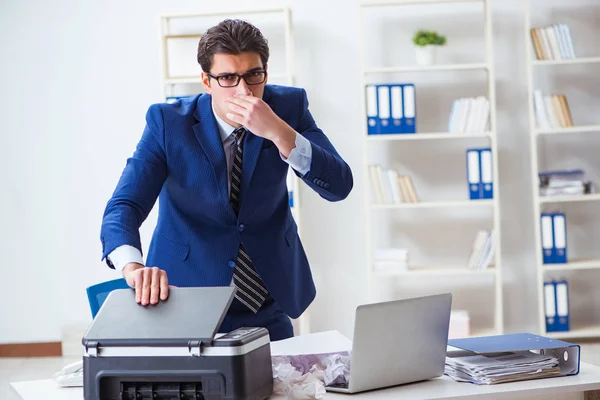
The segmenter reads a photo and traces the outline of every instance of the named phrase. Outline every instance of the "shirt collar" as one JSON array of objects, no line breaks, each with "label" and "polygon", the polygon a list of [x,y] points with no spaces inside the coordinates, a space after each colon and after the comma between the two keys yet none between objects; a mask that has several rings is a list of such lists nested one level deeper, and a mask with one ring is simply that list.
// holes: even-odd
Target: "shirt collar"
[{"label": "shirt collar", "polygon": [[212,106],[211,107],[214,115],[217,122],[219,132],[221,139],[222,142],[226,142],[225,141],[233,132],[236,128],[230,125],[219,117]]}]

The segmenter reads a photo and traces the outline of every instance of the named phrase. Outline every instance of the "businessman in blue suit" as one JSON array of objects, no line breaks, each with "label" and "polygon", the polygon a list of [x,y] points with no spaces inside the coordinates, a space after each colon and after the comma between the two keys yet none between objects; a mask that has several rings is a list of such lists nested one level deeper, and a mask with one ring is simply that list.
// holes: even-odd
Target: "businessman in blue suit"
[{"label": "businessman in blue suit", "polygon": [[[135,289],[137,302],[143,305],[154,304],[168,297],[169,284],[177,286],[236,286],[235,298],[220,328],[221,333],[243,326],[265,326],[269,331],[272,341],[294,336],[290,319],[299,317],[315,297],[316,291],[309,266],[289,205],[286,177],[290,166],[304,182],[326,200],[339,201],[347,197],[353,186],[352,171],[311,117],[305,91],[298,88],[267,85],[267,64],[269,56],[267,41],[255,26],[240,20],[226,20],[208,30],[199,41],[198,57],[205,94],[182,99],[172,104],[153,104],[147,112],[145,129],[133,155],[128,161],[103,216],[101,235],[103,257],[109,266],[120,270],[129,285]],[[144,265],[142,258],[139,228],[159,198],[158,220]]]}]

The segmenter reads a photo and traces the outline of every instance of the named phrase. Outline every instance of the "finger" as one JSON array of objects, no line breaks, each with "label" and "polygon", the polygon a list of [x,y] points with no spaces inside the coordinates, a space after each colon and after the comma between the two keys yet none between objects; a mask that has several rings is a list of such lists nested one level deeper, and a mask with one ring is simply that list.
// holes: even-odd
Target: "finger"
[{"label": "finger", "polygon": [[246,108],[233,102],[229,102],[228,104],[229,110],[233,112],[234,113],[247,117],[250,111]]},{"label": "finger", "polygon": [[241,102],[243,102],[251,104],[256,104],[258,103],[260,99],[251,95],[241,94],[237,94],[230,98],[230,99],[234,100],[238,100]]},{"label": "finger", "polygon": [[150,304],[156,304],[158,303],[160,288],[160,271],[158,267],[154,267],[152,268],[150,289],[151,290],[150,297]]},{"label": "finger", "polygon": [[167,275],[165,271],[161,271],[160,274],[160,297],[162,301],[166,300],[169,294],[169,288]]},{"label": "finger", "polygon": [[151,273],[151,269],[147,267],[143,269],[143,278],[142,289],[141,304],[144,305],[148,305],[150,296]]},{"label": "finger", "polygon": [[140,272],[140,270],[136,271],[134,276],[134,280],[135,294],[137,304],[141,303],[142,292],[143,274],[143,267]]},{"label": "finger", "polygon": [[241,125],[244,125],[244,119],[241,115],[234,113],[226,113],[226,117],[231,121],[237,123]]},{"label": "finger", "polygon": [[230,104],[234,104],[243,107],[243,108],[247,108],[254,105],[253,101],[250,100],[255,98],[245,95],[236,95],[228,98],[227,101]]}]

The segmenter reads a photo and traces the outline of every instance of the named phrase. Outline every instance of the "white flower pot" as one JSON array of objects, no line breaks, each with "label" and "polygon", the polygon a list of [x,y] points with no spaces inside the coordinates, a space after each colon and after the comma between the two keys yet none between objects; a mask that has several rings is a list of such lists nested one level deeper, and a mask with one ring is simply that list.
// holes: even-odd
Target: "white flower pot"
[{"label": "white flower pot", "polygon": [[435,62],[436,50],[437,46],[433,45],[429,45],[425,46],[415,46],[416,62],[417,64],[422,66],[433,65]]}]

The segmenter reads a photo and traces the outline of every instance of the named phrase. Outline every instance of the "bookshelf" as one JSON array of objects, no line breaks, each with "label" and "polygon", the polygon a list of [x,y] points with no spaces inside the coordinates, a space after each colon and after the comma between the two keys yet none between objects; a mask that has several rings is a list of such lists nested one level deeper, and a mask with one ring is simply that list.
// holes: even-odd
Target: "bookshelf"
[{"label": "bookshelf", "polygon": [[[201,69],[195,58],[198,41],[205,30],[227,18],[238,18],[248,21],[258,27],[269,42],[270,52],[268,83],[293,86],[295,81],[294,70],[294,52],[292,18],[290,8],[264,8],[198,13],[186,13],[163,15],[160,21],[161,63],[162,92],[165,100],[174,97],[184,97],[204,92],[200,75]],[[292,214],[298,226],[298,231],[301,235],[301,221],[299,187],[299,180],[290,169],[287,181],[290,198],[290,206]],[[302,316],[293,321],[295,334],[306,334],[310,332],[309,309]]]},{"label": "bookshelf", "polygon": [[[571,107],[571,100],[577,101],[586,91],[578,87],[573,74],[589,76],[590,81],[595,80],[594,64],[600,63],[600,57],[595,56],[577,57],[590,35],[576,35],[585,29],[586,19],[576,12],[576,4],[562,4],[558,7],[536,1],[526,0],[524,4],[525,10],[525,27],[529,125],[531,157],[531,170],[536,262],[536,286],[540,334],[550,337],[573,340],[600,337],[600,310],[593,306],[597,289],[593,287],[600,278],[600,258],[591,257],[585,244],[578,244],[578,239],[588,234],[593,238],[594,232],[584,233],[590,227],[589,222],[600,198],[600,194],[540,195],[538,173],[544,169],[554,170],[586,167],[586,174],[597,168],[576,146],[595,146],[593,136],[600,133],[600,124],[596,121],[587,120],[582,122],[574,119],[574,126],[543,127],[533,94],[542,87],[551,90],[572,93],[568,96],[570,112],[583,116],[578,107]],[[554,211],[564,212],[566,217],[566,235],[567,263],[543,263],[541,213]],[[564,279],[568,281],[568,294],[570,330],[559,332],[549,331],[546,324],[544,282]],[[548,60],[537,51],[533,42],[532,30],[564,24],[566,19],[571,29],[568,36],[555,35],[560,39],[558,55]],[[565,55],[565,40],[575,45],[574,57]],[[567,162],[557,157],[559,145],[564,155],[572,158]],[[589,8],[584,13],[593,14]],[[578,257],[583,252],[587,257]],[[600,8],[594,7],[598,13]]]},{"label": "bookshelf", "polygon": [[[492,22],[489,0],[384,0],[359,2],[359,44],[360,86],[363,116],[361,131],[364,151],[365,203],[366,289],[369,302],[392,300],[399,298],[424,295],[446,291],[453,293],[453,309],[469,310],[472,336],[498,334],[503,332],[502,276],[498,182],[498,154],[496,142],[496,114]],[[368,104],[367,85],[415,83],[416,103],[416,133],[368,134]],[[477,39],[480,51],[472,59],[460,53],[446,57],[431,65],[412,65],[412,35],[416,29],[434,30],[452,28],[450,24],[440,22],[450,8],[457,9],[452,25],[464,15],[476,21],[478,31],[468,33]],[[385,168],[402,170],[402,174],[415,178],[415,190],[427,186],[430,194],[421,196],[420,201],[383,204],[377,201],[373,192],[373,176],[369,167],[379,163]],[[448,121],[453,100],[463,96],[476,96],[485,95],[489,103],[488,128],[476,133],[450,132]],[[487,147],[491,148],[494,195],[492,199],[469,200],[466,172],[466,149],[474,147]],[[467,268],[467,261],[477,230],[485,228],[494,232],[493,241],[495,249],[489,268],[481,269]],[[399,247],[410,251],[406,269],[377,269],[375,252],[386,246]],[[418,160],[402,157],[402,148],[413,154],[439,154],[441,164],[448,160],[449,168],[438,167],[439,172],[424,171],[424,179],[419,176],[422,169],[432,169]],[[444,73],[463,79],[464,83],[455,88],[431,90],[423,81]],[[445,97],[442,105],[432,104],[431,108],[439,111],[438,116],[428,110],[427,98],[443,91],[452,91],[451,98]],[[437,123],[423,126],[418,121],[437,117]],[[477,73],[479,87],[473,91],[471,77]],[[393,48],[397,58],[380,49],[385,46]],[[427,238],[438,233],[435,243]],[[445,48],[454,46],[450,38]],[[464,235],[454,235],[464,227]],[[408,24],[401,19],[405,11]]]}]

